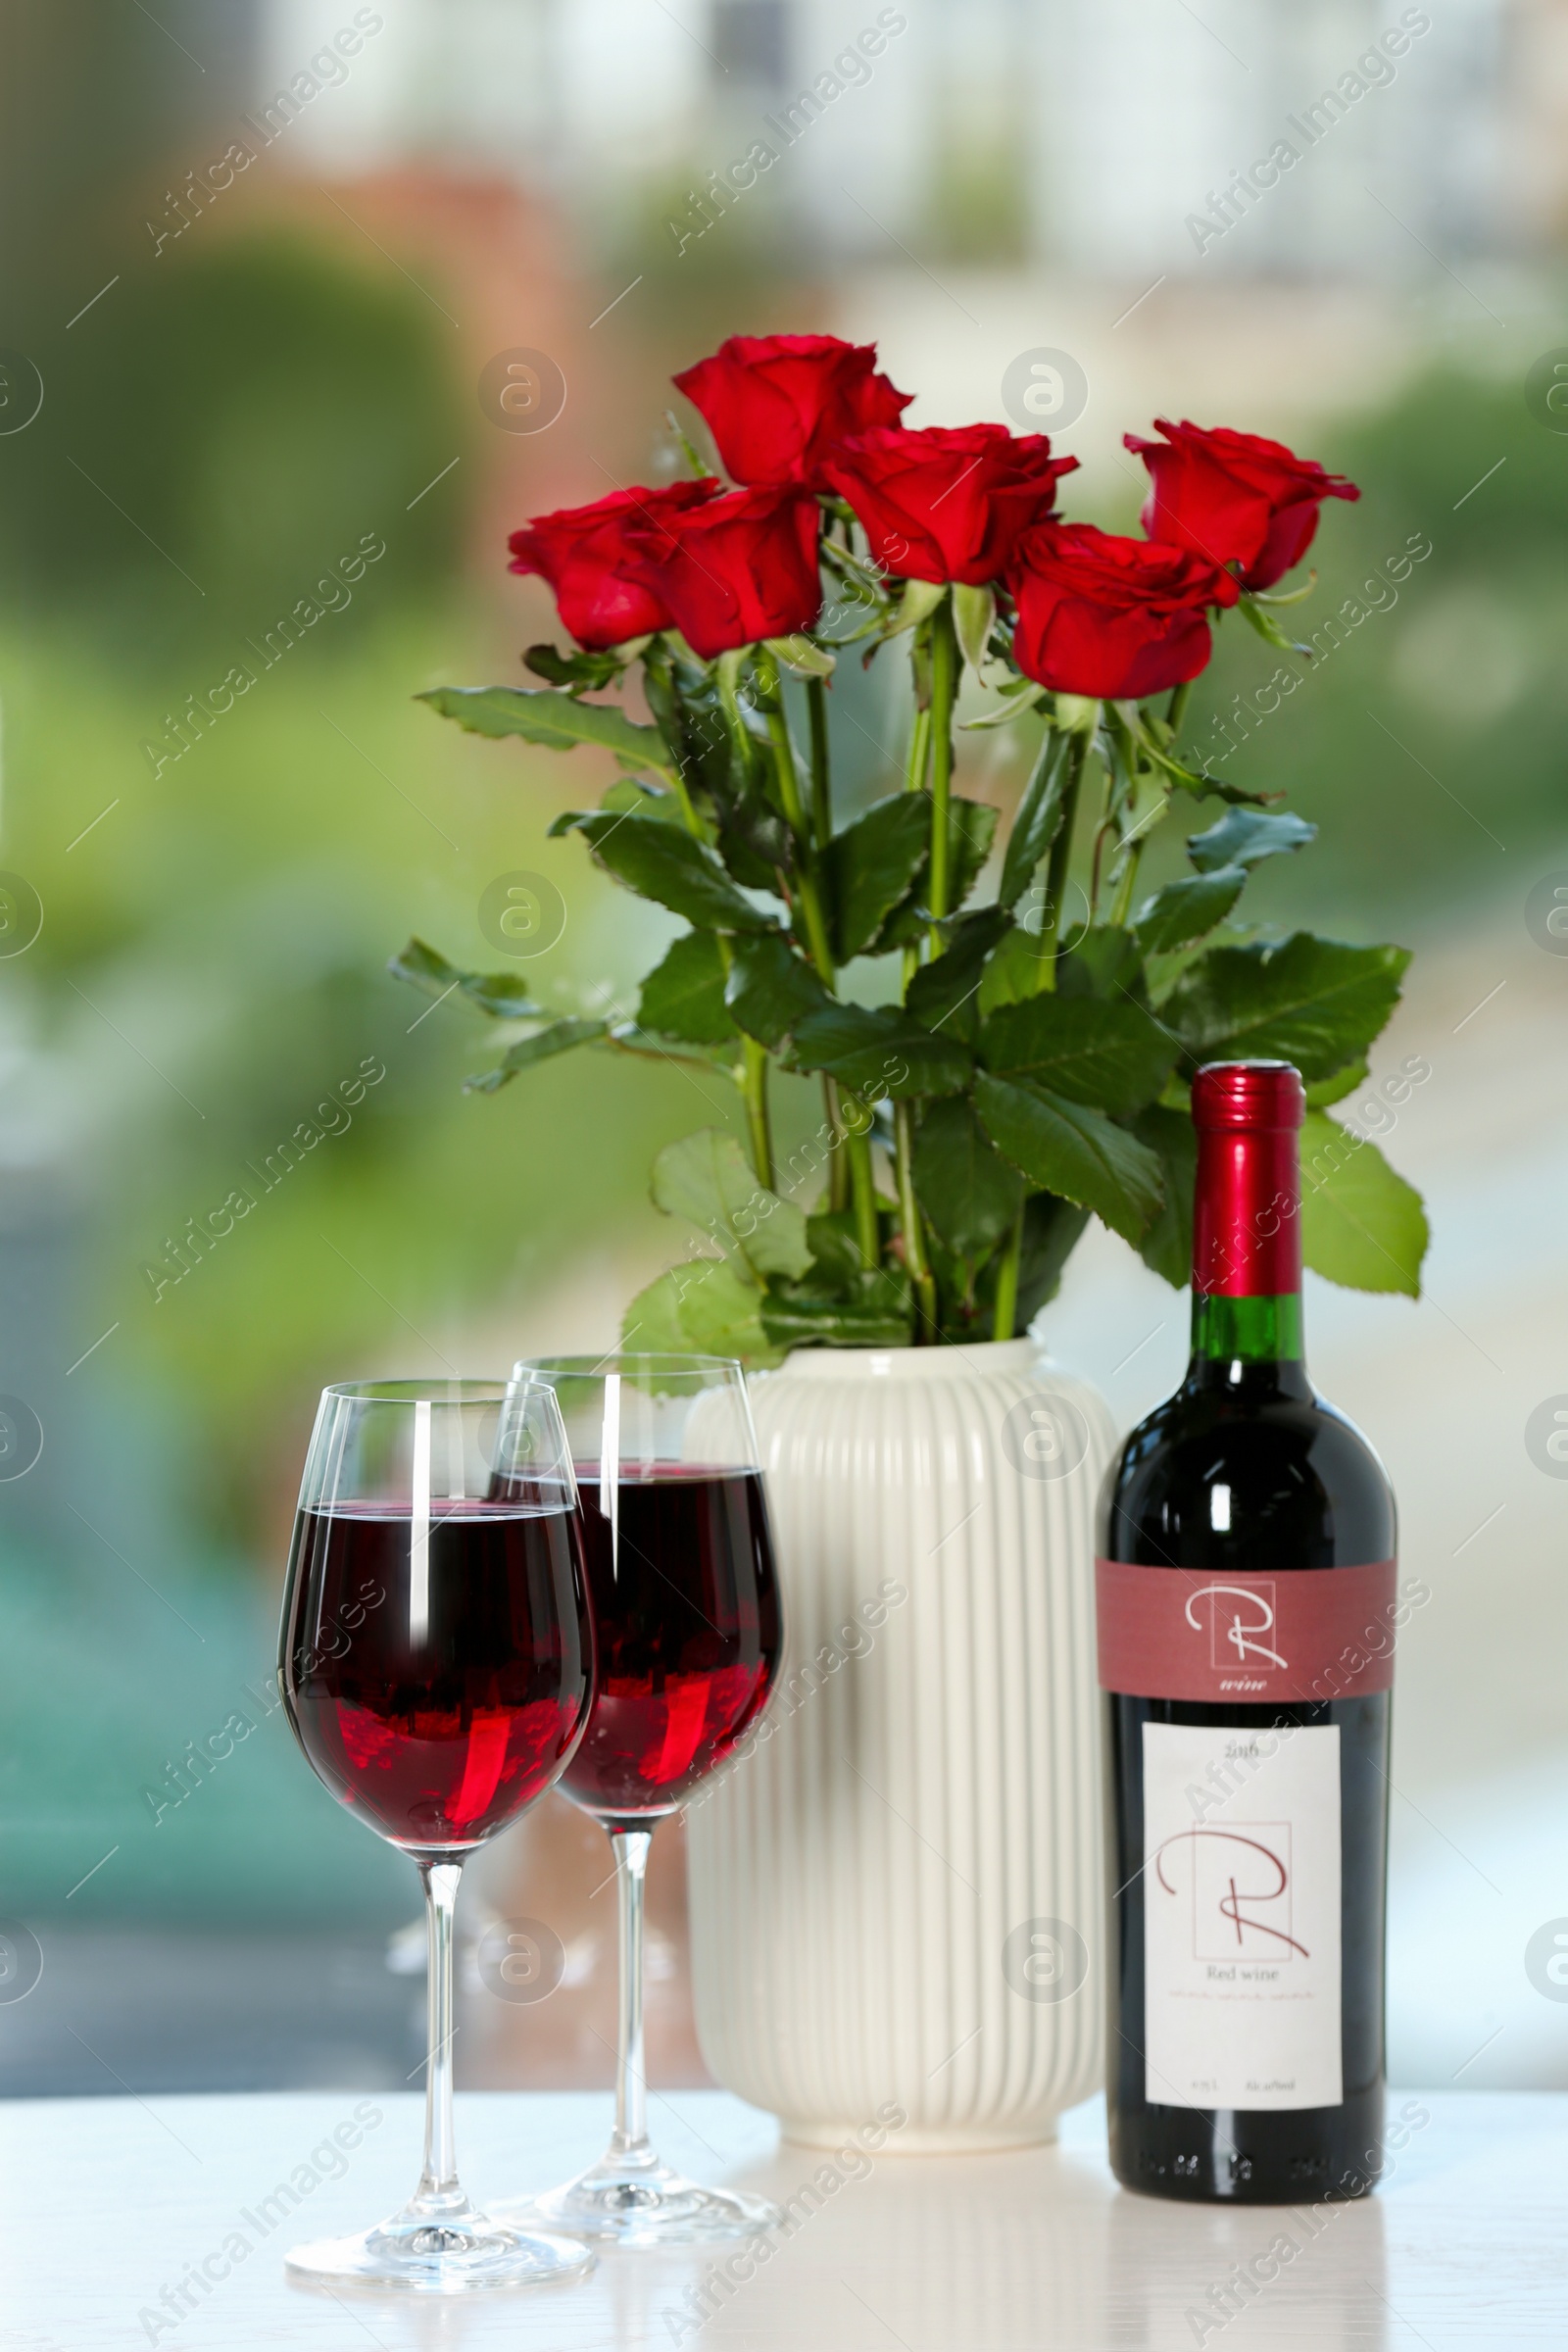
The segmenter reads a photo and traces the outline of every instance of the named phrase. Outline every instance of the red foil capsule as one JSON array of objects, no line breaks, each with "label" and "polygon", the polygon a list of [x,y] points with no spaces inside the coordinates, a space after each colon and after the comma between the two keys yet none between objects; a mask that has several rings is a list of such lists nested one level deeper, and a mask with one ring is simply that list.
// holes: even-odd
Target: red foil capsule
[{"label": "red foil capsule", "polygon": [[1231,1297],[1265,1297],[1292,1294],[1300,1289],[1298,1132],[1305,1114],[1304,1088],[1296,1067],[1280,1060],[1211,1063],[1199,1070],[1191,1091],[1192,1114],[1198,1137],[1193,1271],[1195,1292]]}]

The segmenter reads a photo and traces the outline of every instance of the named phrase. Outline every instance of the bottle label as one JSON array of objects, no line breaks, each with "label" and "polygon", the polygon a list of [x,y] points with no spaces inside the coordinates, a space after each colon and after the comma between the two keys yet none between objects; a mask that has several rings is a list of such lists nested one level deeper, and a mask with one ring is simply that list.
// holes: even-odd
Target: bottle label
[{"label": "bottle label", "polygon": [[1146,1723],[1143,1727],[1146,2098],[1152,2103],[1207,2110],[1270,2111],[1329,2107],[1343,2102],[1341,1930],[1341,1762],[1339,1726],[1281,1726],[1264,1730]]},{"label": "bottle label", "polygon": [[1100,1686],[1114,1692],[1175,1700],[1267,1705],[1322,1701],[1385,1690],[1392,1685],[1396,1626],[1399,1612],[1394,1560],[1325,1570],[1287,1570],[1274,1577],[1146,1566],[1101,1559],[1096,1563]]}]

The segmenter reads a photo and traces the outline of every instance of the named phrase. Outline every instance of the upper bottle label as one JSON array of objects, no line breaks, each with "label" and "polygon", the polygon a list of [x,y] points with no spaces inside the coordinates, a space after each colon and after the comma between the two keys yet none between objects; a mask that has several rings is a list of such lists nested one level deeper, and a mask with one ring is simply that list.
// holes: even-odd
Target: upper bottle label
[{"label": "upper bottle label", "polygon": [[1396,1598],[1395,1561],[1321,1570],[1289,1570],[1270,1576],[1134,1565],[1102,1558],[1096,1563],[1100,1683],[1107,1691],[1170,1700],[1238,1704],[1309,1703],[1387,1690],[1392,1685],[1396,1629],[1409,1609]]},{"label": "upper bottle label", "polygon": [[1192,1113],[1199,1140],[1194,1207],[1194,1291],[1232,1297],[1279,1297],[1299,1291],[1301,1276],[1298,1134],[1304,1114],[1304,1089],[1296,1068],[1283,1062],[1237,1062],[1204,1065],[1192,1087]]}]

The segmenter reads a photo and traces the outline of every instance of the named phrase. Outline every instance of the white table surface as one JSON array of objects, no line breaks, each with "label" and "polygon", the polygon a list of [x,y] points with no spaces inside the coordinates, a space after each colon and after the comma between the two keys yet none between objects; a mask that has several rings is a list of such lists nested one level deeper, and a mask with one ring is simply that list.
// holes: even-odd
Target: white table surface
[{"label": "white table surface", "polygon": [[[700,2328],[682,2298],[715,2253],[610,2254],[582,2286],[439,2300],[402,2296],[323,2298],[287,2285],[280,2263],[288,2243],[365,2226],[401,2201],[417,2168],[418,2099],[373,2095],[381,2116],[338,2180],[327,2179],[176,2327],[150,2328],[139,2314],[208,2255],[353,2112],[359,2093],[19,2101],[0,2107],[0,2344],[9,2352],[116,2352],[154,2341],[181,2352],[255,2352],[278,2344],[346,2352],[464,2352],[466,2346],[582,2352],[624,2346],[807,2347],[808,2352],[1077,2352],[1097,2347],[1337,2348],[1568,2345],[1568,2095],[1453,2092],[1418,2094],[1428,2114],[1374,2199],[1318,2213],[1316,2237],[1287,2210],[1176,2205],[1119,2191],[1106,2167],[1099,2101],[1071,2113],[1054,2147],[1003,2156],[876,2157],[869,2175],[845,2180]],[[537,2189],[599,2154],[610,2117],[604,2094],[465,2094],[458,2099],[459,2148],[467,2186],[479,2197]],[[821,2153],[779,2142],[772,2121],[720,2092],[685,2092],[653,2100],[662,2151],[709,2180],[732,2180],[788,2198],[819,2171]],[[1301,2250],[1227,2323],[1204,2327],[1207,2291],[1288,2231]]]}]

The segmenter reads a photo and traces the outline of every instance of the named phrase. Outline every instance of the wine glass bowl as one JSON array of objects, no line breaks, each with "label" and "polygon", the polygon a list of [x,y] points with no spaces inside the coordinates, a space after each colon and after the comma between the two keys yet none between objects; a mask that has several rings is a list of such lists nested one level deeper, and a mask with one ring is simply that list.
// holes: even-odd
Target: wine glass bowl
[{"label": "wine glass bowl", "polygon": [[743,2235],[779,2218],[765,2200],[702,2187],[661,2162],[647,2136],[642,2010],[643,1888],[652,1831],[726,1761],[766,1704],[781,1657],[783,1630],[760,1464],[741,1367],[722,1357],[620,1354],[534,1359],[516,1366],[514,1378],[548,1381],[559,1396],[577,1480],[597,1662],[594,1696],[586,1730],[562,1778],[563,1791],[606,1826],[615,1859],[620,1918],[620,2020],[615,2130],[603,2162],[523,2209],[553,2225],[625,2245],[657,2245]]},{"label": "wine glass bowl", "polygon": [[653,1826],[726,1759],[766,1702],[779,1655],[781,1625],[761,1474],[739,1370],[723,1360],[673,1356],[603,1358],[591,1374],[547,1364],[527,1368],[556,1387],[578,1482],[599,1667],[588,1726],[564,1778],[564,1793],[607,1825]]},{"label": "wine glass bowl", "polygon": [[339,1802],[416,1862],[425,1890],[429,1933],[429,2036],[425,2158],[418,2189],[402,2211],[366,2233],[295,2248],[286,2267],[304,2281],[402,2287],[437,2294],[581,2277],[593,2257],[575,2241],[525,2234],[473,2209],[458,2181],[452,2151],[452,1927],[461,1867],[467,1854],[525,1811],[561,1774],[585,1727],[592,1686],[592,1640],[570,1458],[554,1395],[540,1383],[453,1381],[349,1384],[324,1391],[305,1470],[284,1599],[278,1671],[287,1717],[307,1759]]}]

